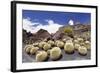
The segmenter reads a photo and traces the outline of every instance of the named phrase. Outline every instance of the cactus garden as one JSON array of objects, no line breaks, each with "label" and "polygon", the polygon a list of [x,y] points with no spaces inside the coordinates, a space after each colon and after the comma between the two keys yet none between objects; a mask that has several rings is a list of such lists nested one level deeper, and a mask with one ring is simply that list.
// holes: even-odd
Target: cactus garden
[{"label": "cactus garden", "polygon": [[[89,19],[90,18],[86,19],[87,17],[84,17],[84,19],[85,20],[81,20],[82,17],[79,18],[80,22],[70,20],[68,21],[66,20],[64,24],[65,25],[59,25],[50,20],[46,20],[47,23],[48,21],[48,26],[46,22],[42,27],[42,25],[38,23],[34,23],[34,25],[33,25],[30,19],[24,19],[23,23],[23,32],[22,37],[23,37],[22,44],[23,44],[22,49],[22,60],[24,63],[31,62],[41,62],[58,61],[62,61],[79,60],[86,60],[91,59],[91,26],[89,22],[87,23],[81,23],[84,21],[84,22],[88,20],[89,21],[91,20]],[[30,27],[33,27],[29,29],[29,27],[24,26],[25,23],[30,24],[32,24]],[[46,17],[45,12],[42,14],[45,15],[40,17]],[[76,14],[81,16],[81,14],[77,13]],[[49,14],[48,12],[48,16],[53,14]],[[74,19],[74,14],[76,13],[73,13],[73,17]],[[60,18],[58,18],[58,19],[60,23]],[[85,16],[85,13],[83,13],[83,15]],[[57,14],[55,13],[56,15],[53,16],[57,16]],[[57,19],[57,17],[54,19],[56,19],[55,22]],[[35,16],[36,15],[32,16],[35,17]],[[77,20],[79,19],[77,18],[76,18]],[[61,18],[63,19],[62,16]],[[34,12],[33,14],[35,14]],[[89,15],[88,13],[87,15]],[[27,22],[25,22],[26,20]],[[69,16],[70,18],[70,15]],[[72,18],[72,15],[71,16]]]}]

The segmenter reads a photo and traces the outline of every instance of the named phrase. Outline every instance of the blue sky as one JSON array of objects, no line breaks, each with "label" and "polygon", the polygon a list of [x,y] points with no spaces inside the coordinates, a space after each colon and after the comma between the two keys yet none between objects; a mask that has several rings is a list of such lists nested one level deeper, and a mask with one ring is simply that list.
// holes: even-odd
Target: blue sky
[{"label": "blue sky", "polygon": [[[73,19],[74,23],[79,22],[83,24],[90,24],[91,20],[91,14],[89,13],[82,13],[68,12],[62,12],[48,11],[42,11],[28,10],[23,10],[22,14],[23,16],[23,21],[24,19],[23,23],[23,27],[25,24],[25,29],[28,30],[27,29],[31,29],[27,31],[32,31],[31,30],[34,32],[35,31],[36,32],[35,28],[37,28],[38,27],[38,28],[37,32],[40,28],[38,26],[39,25],[41,25],[41,28],[47,29],[45,28],[48,27],[47,25],[51,24],[54,25],[54,24],[57,25],[61,25],[57,28],[54,28],[55,30],[62,26],[67,25],[71,19],[72,21]],[[29,27],[27,28],[26,24],[27,25],[29,25]],[[45,25],[47,26],[45,27],[44,28]],[[50,31],[52,30],[47,30]],[[52,25],[51,27],[53,27]],[[43,24],[43,27],[42,26]]]}]

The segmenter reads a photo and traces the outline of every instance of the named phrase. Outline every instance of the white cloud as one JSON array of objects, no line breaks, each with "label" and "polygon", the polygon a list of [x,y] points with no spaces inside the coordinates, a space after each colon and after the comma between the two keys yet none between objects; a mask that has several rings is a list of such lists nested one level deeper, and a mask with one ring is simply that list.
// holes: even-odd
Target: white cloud
[{"label": "white cloud", "polygon": [[[47,25],[43,25],[39,23],[35,23],[30,21],[31,20],[25,19],[23,19],[23,28],[27,30],[29,33],[29,31],[33,33],[36,33],[38,30],[43,29],[47,30],[49,33],[55,33],[59,28],[60,27],[64,26],[56,23],[52,20],[45,20],[48,24]],[[33,26],[36,25],[38,26]]]},{"label": "white cloud", "polygon": [[74,21],[73,20],[69,20],[68,24],[70,25],[74,25]]},{"label": "white cloud", "polygon": [[27,19],[23,19],[23,29],[27,30],[27,32],[30,32],[28,31],[33,32],[34,27],[31,26],[38,25],[40,24],[35,22],[34,23],[30,21],[30,19],[28,17]]}]

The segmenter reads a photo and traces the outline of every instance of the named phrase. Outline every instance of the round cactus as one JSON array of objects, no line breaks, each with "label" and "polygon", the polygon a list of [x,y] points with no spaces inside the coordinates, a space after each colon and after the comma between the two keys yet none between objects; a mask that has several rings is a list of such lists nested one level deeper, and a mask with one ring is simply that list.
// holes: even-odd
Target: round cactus
[{"label": "round cactus", "polygon": [[47,52],[43,51],[39,51],[36,55],[36,60],[37,62],[41,62],[46,60],[48,56]]},{"label": "round cactus", "polygon": [[43,49],[46,51],[51,48],[51,45],[47,43],[45,45],[44,43]]},{"label": "round cactus", "polygon": [[52,60],[56,60],[60,58],[62,53],[61,54],[61,49],[59,47],[55,47],[51,49],[50,52],[50,57]]},{"label": "round cactus", "polygon": [[60,40],[56,40],[55,43],[56,46],[59,41],[60,43]]},{"label": "round cactus", "polygon": [[67,40],[68,39],[64,38],[61,40],[65,43]]},{"label": "round cactus", "polygon": [[85,40],[82,38],[78,38],[76,39],[80,42],[83,42]]},{"label": "round cactus", "polygon": [[45,42],[40,42],[39,44],[39,48],[43,48],[43,46],[47,43]]},{"label": "round cactus", "polygon": [[80,46],[79,44],[74,44],[75,51],[76,50],[78,50]]},{"label": "round cactus", "polygon": [[38,46],[40,44],[37,42],[32,44],[34,45],[32,46]]},{"label": "round cactus", "polygon": [[64,46],[64,42],[60,41],[58,41],[56,45],[58,46],[56,47],[63,48]]},{"label": "round cactus", "polygon": [[75,52],[74,51],[74,47],[73,43],[65,43],[64,48],[65,52],[70,54],[71,53]]},{"label": "round cactus", "polygon": [[34,47],[30,50],[30,54],[32,54],[32,55],[36,53],[37,52],[39,48],[38,47]]},{"label": "round cactus", "polygon": [[91,48],[91,43],[89,41],[85,41],[85,45],[84,45],[87,49],[88,50],[92,49]]},{"label": "round cactus", "polygon": [[24,49],[26,53],[30,54],[30,50],[35,47],[32,45],[26,45]]},{"label": "round cactus", "polygon": [[47,42],[52,45],[50,46],[53,46],[55,44],[54,41],[50,40]]},{"label": "round cactus", "polygon": [[79,44],[79,41],[75,39],[74,42],[74,44]]},{"label": "round cactus", "polygon": [[79,54],[84,55],[88,54],[87,53],[87,48],[83,46],[80,46],[78,50]]}]

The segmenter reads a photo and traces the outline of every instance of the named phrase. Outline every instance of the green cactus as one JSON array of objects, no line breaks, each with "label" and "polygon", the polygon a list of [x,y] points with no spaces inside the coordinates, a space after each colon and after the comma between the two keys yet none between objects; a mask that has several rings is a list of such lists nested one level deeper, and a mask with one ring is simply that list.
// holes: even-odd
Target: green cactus
[{"label": "green cactus", "polygon": [[64,34],[65,32],[68,36],[73,37],[73,29],[71,27],[68,27],[64,28]]}]

